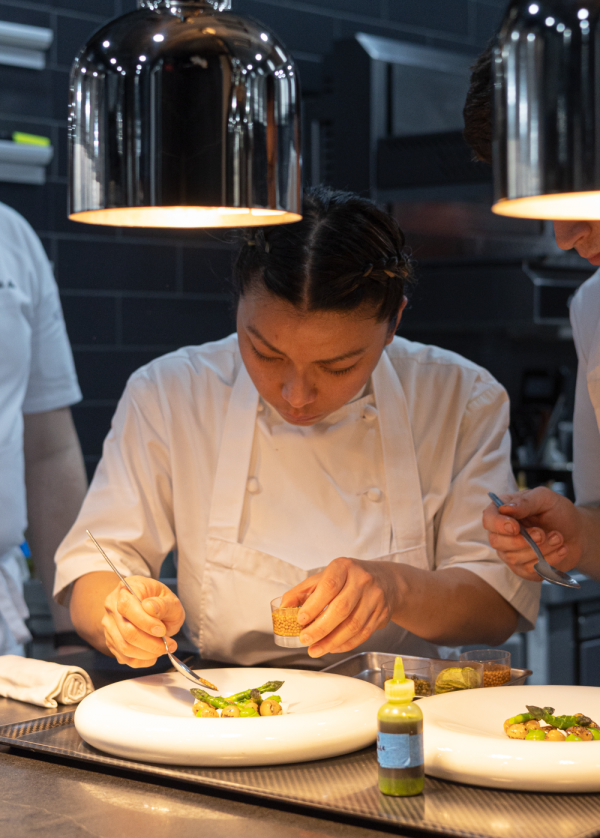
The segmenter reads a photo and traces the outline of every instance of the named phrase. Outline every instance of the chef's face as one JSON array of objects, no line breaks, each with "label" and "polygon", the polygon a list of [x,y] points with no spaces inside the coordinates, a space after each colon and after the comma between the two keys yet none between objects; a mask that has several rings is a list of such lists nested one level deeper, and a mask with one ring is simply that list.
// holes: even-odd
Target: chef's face
[{"label": "chef's face", "polygon": [[564,250],[576,249],[579,254],[593,265],[600,266],[600,220],[580,221],[553,221],[556,240],[559,247]]},{"label": "chef's face", "polygon": [[[392,341],[396,325],[378,321],[370,307],[344,313],[324,311],[302,312],[288,302],[263,290],[249,292],[239,300],[237,315],[237,328],[242,358],[252,380],[261,396],[290,424],[306,426],[315,424],[342,406],[356,395],[367,381],[378,361],[385,346]],[[406,303],[398,313],[398,324]]]}]

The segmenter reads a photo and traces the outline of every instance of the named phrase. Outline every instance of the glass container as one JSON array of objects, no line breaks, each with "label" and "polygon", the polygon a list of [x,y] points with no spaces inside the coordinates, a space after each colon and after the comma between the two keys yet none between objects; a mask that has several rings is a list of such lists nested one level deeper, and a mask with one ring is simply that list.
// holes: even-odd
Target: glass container
[{"label": "glass container", "polygon": [[479,662],[483,664],[483,687],[489,687],[500,686],[509,682],[511,677],[511,656],[510,652],[500,649],[483,649],[463,652],[460,655],[460,661],[467,662]]}]

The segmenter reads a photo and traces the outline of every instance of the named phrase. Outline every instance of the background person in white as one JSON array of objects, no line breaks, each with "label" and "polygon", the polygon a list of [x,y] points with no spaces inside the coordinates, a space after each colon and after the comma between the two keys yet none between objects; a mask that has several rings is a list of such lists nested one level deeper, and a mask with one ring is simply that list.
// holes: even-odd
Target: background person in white
[{"label": "background person in white", "polygon": [[[492,553],[480,522],[487,490],[513,488],[508,435],[508,401],[504,389],[484,370],[452,353],[393,337],[406,302],[403,292],[412,272],[402,252],[404,239],[395,221],[364,198],[320,189],[307,194],[302,223],[251,233],[236,262],[237,334],[216,343],[186,348],[157,360],[133,374],[118,408],[93,483],[77,521],[57,553],[56,595],[63,602],[69,594],[75,628],[94,645],[133,666],[150,665],[165,649],[158,636],[175,633],[184,620],[203,657],[254,664],[284,655],[273,643],[269,600],[289,590],[291,600],[311,593],[302,611],[311,658],[358,648],[437,654],[441,644],[500,643],[517,628],[530,629],[537,615],[539,587],[517,579]],[[85,535],[88,527],[102,543],[145,603],[139,604],[121,587]],[[165,554],[177,548],[179,600],[156,579]],[[309,626],[327,603],[331,606]]]},{"label": "background person in white", "polygon": [[[591,577],[600,580],[600,293],[600,272],[597,272],[579,288],[571,304],[571,319],[578,359],[574,420],[574,483],[576,504],[544,487],[515,495],[506,494],[501,497],[508,502],[501,515],[494,507],[486,508],[483,525],[490,531],[490,542],[504,561],[523,579],[540,580],[533,567],[537,560],[533,552],[519,535],[518,525],[511,517],[523,522],[550,563],[562,570],[568,571],[576,568]],[[554,222],[556,241],[565,251],[574,248],[594,265],[600,265],[600,221]]]},{"label": "background person in white", "polygon": [[[517,495],[508,494],[501,496],[507,503],[500,513],[492,503],[484,511],[484,525],[489,531],[490,542],[504,561],[523,579],[542,581],[532,568],[538,559],[519,533],[519,527],[511,516],[525,525],[550,563],[564,571],[576,568],[596,579],[600,579],[600,371],[600,276],[598,272],[583,284],[575,296],[571,308],[571,319],[579,362],[577,378],[574,419],[574,485],[577,506],[543,486]],[[465,128],[464,135],[478,160],[492,164],[493,73],[492,68],[493,40],[472,67],[471,83],[464,107]],[[600,265],[600,220],[554,221],[555,236],[558,246],[564,250],[574,249],[594,266]]]},{"label": "background person in white", "polygon": [[[36,570],[50,599],[54,581],[54,555],[56,548],[75,519],[86,491],[86,477],[79,443],[68,406],[81,399],[55,281],[41,242],[24,219],[9,207],[0,205],[0,654],[23,654],[23,644],[31,637],[24,622],[27,612],[22,594],[22,586],[27,570],[21,546],[27,536]],[[72,631],[68,611],[51,603],[57,631]]]}]

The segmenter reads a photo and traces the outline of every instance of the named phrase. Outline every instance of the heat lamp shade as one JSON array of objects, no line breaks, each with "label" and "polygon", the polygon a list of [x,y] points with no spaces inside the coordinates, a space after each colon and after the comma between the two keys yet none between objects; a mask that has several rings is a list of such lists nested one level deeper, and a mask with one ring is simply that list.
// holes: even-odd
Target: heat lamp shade
[{"label": "heat lamp shade", "polygon": [[142,2],[137,10],[114,20],[96,32],[81,50],[71,71],[69,115],[69,218],[90,223],[154,227],[234,227],[284,223],[301,219],[300,82],[292,59],[276,37],[261,24],[215,9],[208,1]]},{"label": "heat lamp shade", "polygon": [[494,53],[494,165],[495,213],[509,216],[548,219],[600,218],[600,0],[513,0],[507,11]]}]

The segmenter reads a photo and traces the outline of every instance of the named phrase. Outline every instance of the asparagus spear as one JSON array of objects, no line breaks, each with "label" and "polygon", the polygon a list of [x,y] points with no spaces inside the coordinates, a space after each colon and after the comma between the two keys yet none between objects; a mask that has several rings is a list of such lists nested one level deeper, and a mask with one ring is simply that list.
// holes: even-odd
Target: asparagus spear
[{"label": "asparagus spear", "polygon": [[[275,692],[280,689],[284,682],[282,681],[270,681],[258,688],[258,693]],[[251,698],[252,689],[248,689],[229,697],[229,701],[237,702],[242,700]]]},{"label": "asparagus spear", "polygon": [[227,699],[221,696],[212,696],[203,690],[196,688],[190,689],[191,694],[196,698],[205,702],[218,709],[222,709],[231,704],[250,699],[253,692],[263,693],[268,692],[276,692],[283,685],[284,681],[272,681],[266,683],[257,689],[249,689],[229,697]]}]

